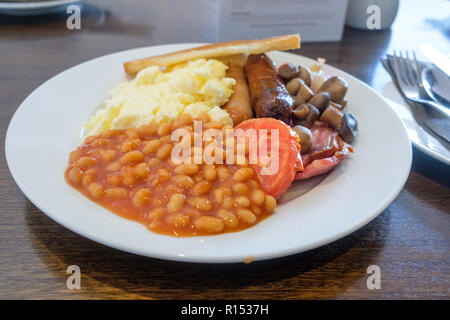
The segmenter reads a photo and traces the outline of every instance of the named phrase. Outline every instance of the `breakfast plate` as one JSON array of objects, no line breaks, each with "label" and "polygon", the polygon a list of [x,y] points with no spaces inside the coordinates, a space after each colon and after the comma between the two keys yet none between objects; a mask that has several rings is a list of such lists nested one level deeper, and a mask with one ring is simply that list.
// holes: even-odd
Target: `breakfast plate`
[{"label": "breakfast plate", "polygon": [[53,0],[51,1],[23,1],[19,2],[15,1],[0,1],[0,13],[12,15],[23,16],[35,15],[46,14],[56,12],[61,10],[67,7],[68,5],[80,2],[83,0]]},{"label": "breakfast plate", "polygon": [[[64,174],[68,161],[68,154],[80,144],[83,135],[82,126],[101,105],[112,88],[120,82],[132,79],[123,73],[122,62],[193,47],[200,44],[174,44],[135,49],[111,54],[82,63],[59,74],[44,83],[27,97],[17,110],[10,123],[5,142],[6,156],[9,168],[17,184],[30,201],[51,218],[67,228],[89,239],[120,250],[155,258],[187,262],[222,263],[265,260],[302,252],[324,245],[341,238],[364,226],[384,210],[395,198],[402,188],[409,174],[412,155],[411,144],[403,124],[383,98],[364,83],[343,71],[327,65],[323,67],[325,71],[345,78],[349,86],[347,95],[348,107],[359,123],[359,137],[354,145],[355,153],[345,160],[329,174],[317,177],[313,181],[295,181],[272,215],[251,228],[240,231],[211,236],[184,237],[178,238],[151,232],[140,224],[120,217],[84,197],[65,182]],[[315,61],[298,55],[275,51],[267,54],[278,65],[287,62],[310,65]]]}]

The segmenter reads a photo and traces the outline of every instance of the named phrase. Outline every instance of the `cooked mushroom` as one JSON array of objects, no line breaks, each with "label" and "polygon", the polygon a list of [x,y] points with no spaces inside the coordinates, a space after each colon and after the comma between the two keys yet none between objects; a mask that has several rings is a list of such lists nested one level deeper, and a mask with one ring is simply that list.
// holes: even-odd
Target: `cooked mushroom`
[{"label": "cooked mushroom", "polygon": [[348,87],[348,85],[346,81],[342,78],[338,76],[333,76],[324,82],[320,87],[317,92],[317,93],[321,92],[325,92],[329,93],[331,101],[338,103],[340,103],[344,97],[347,91]]},{"label": "cooked mushroom", "polygon": [[342,103],[340,103],[343,108],[345,108],[346,107],[348,102],[346,98],[344,97],[341,102]]},{"label": "cooked mushroom", "polygon": [[325,110],[322,114],[320,118],[320,120],[326,122],[329,126],[335,130],[338,128],[342,121],[343,115],[341,111],[340,111],[336,108],[330,105]]},{"label": "cooked mushroom", "polygon": [[298,92],[301,86],[302,85],[304,84],[303,80],[299,78],[293,78],[286,84],[286,88],[290,95],[291,94],[293,96],[297,95]]},{"label": "cooked mushroom", "polygon": [[304,84],[301,84],[299,90],[297,94],[294,98],[294,105],[300,105],[305,103],[311,99],[313,97],[314,93],[309,87]]},{"label": "cooked mushroom", "polygon": [[358,124],[356,120],[351,114],[347,112],[343,116],[341,124],[337,130],[339,134],[345,142],[350,143],[354,141],[358,134]]},{"label": "cooked mushroom", "polygon": [[312,136],[311,131],[307,128],[303,126],[299,125],[297,125],[293,127],[293,128],[300,138],[301,149],[300,153],[302,154],[307,153],[310,149],[312,145]]},{"label": "cooked mushroom", "polygon": [[340,104],[336,103],[332,101],[330,101],[330,105],[341,111],[344,109],[344,106]]},{"label": "cooked mushroom", "polygon": [[296,106],[292,112],[293,114],[296,118],[301,120],[306,118],[306,117],[309,113],[309,109],[308,105],[304,104],[298,106]]},{"label": "cooked mushroom", "polygon": [[309,68],[308,68],[301,65],[299,67],[299,78],[302,79],[307,86],[311,86],[312,80],[312,74]]},{"label": "cooked mushroom", "polygon": [[299,75],[299,68],[296,66],[290,63],[286,63],[286,64],[281,65],[278,70],[279,75],[284,79],[287,80],[293,79]]},{"label": "cooked mushroom", "polygon": [[[294,116],[294,122],[295,124],[299,124],[308,128],[312,127],[313,123],[319,118],[320,114],[319,110],[314,106],[309,104],[302,104],[304,105],[297,106],[293,112]],[[307,107],[307,113],[306,111],[305,107],[306,109]],[[297,112],[294,111],[297,110]]]},{"label": "cooked mushroom", "polygon": [[308,102],[308,103],[313,105],[321,112],[323,112],[328,106],[330,102],[330,97],[328,93],[326,92],[322,92],[315,94]]}]

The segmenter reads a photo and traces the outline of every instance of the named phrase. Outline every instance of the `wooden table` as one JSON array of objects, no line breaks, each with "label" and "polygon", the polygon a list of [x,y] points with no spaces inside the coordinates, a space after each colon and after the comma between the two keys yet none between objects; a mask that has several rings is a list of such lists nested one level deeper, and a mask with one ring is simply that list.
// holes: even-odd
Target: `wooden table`
[{"label": "wooden table", "polygon": [[[18,18],[0,15],[0,122],[1,126],[0,191],[0,298],[53,299],[142,299],[192,299],[228,298],[243,299],[322,299],[449,298],[450,272],[450,235],[449,168],[416,150],[410,175],[404,188],[394,202],[378,217],[362,229],[332,244],[306,253],[275,260],[249,264],[214,265],[167,262],[124,253],[95,243],[67,230],[50,219],[33,205],[19,190],[9,173],[4,155],[4,139],[9,121],[22,100],[41,83],[67,68],[89,59],[113,52],[143,46],[177,42],[198,42],[215,41],[214,14],[216,4],[211,0],[196,1],[183,5],[187,1],[138,1],[100,0],[86,2],[82,19],[82,29],[70,31],[66,27],[66,13],[54,14],[42,17]],[[323,56],[332,64],[349,72],[379,90],[389,79],[379,62],[384,53],[395,48],[412,48],[424,39],[449,53],[449,23],[444,18],[449,6],[445,1],[403,1],[399,16],[391,30],[380,32],[368,32],[346,29],[341,43],[304,44],[298,53],[310,57]],[[74,264],[80,266],[82,275],[81,290],[68,290],[66,268]],[[381,290],[368,290],[366,270],[371,264],[381,267]]]}]

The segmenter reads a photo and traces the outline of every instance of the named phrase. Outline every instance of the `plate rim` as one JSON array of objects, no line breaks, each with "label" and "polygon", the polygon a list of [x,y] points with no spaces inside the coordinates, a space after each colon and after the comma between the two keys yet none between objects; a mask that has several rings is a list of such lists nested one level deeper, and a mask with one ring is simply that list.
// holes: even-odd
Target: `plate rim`
[{"label": "plate rim", "polygon": [[[200,263],[230,263],[243,262],[243,258],[234,256],[233,258],[229,257],[224,258],[218,257],[209,258],[192,256],[180,256],[173,254],[154,254],[150,255],[128,247],[124,247],[106,242],[96,237],[96,235],[88,234],[81,229],[72,225],[68,225],[58,218],[57,214],[48,213],[49,210],[43,210],[43,206],[40,200],[31,195],[23,186],[22,182],[17,180],[8,155],[8,150],[10,143],[10,127],[25,102],[39,89],[50,80],[79,66],[108,56],[133,51],[160,48],[165,48],[173,46],[194,46],[201,45],[204,43],[176,43],[172,44],[167,44],[128,49],[108,54],[85,61],[64,70],[60,72],[44,82],[32,91],[19,105],[9,123],[5,139],[5,154],[8,168],[15,182],[26,197],[41,211],[51,219],[69,230],[92,241],[123,251],[147,257],[173,261]],[[363,219],[342,231],[305,246],[280,250],[273,252],[258,255],[254,261],[260,261],[278,258],[312,250],[340,239],[352,233],[366,225],[386,209],[395,199],[401,191],[409,176],[412,163],[412,151],[411,140],[403,122],[389,104],[385,101],[383,96],[365,83],[352,75],[340,69],[326,63],[326,66],[336,70],[355,81],[357,81],[380,98],[391,111],[393,116],[400,126],[404,136],[409,142],[407,145],[408,150],[407,161],[408,165],[404,167],[404,172],[399,181],[397,190],[391,193],[387,200]],[[313,59],[294,53],[277,51],[284,54],[297,56],[303,59],[311,60]]]},{"label": "plate rim", "polygon": [[[415,147],[428,156],[442,163],[450,166],[450,157],[447,157],[436,151],[430,148],[418,138],[410,137],[411,142]],[[411,115],[411,119],[414,123],[414,126],[421,127],[416,121],[410,110],[410,107],[405,103],[399,103],[391,98],[393,97],[381,96],[386,100],[388,104],[396,104],[399,108],[403,108],[406,111]],[[400,120],[401,120],[405,127],[407,127],[402,117],[399,116]],[[427,136],[432,137],[426,130],[423,130]],[[394,83],[391,81],[386,84],[391,85],[395,87]],[[414,128],[413,128],[416,132],[418,131]],[[394,112],[397,113],[394,108]]]}]

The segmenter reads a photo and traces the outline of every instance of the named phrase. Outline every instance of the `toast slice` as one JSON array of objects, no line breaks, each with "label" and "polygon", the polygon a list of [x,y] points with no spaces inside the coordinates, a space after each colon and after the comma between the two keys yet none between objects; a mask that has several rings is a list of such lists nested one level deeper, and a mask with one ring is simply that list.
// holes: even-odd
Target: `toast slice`
[{"label": "toast slice", "polygon": [[238,40],[207,45],[156,56],[146,58],[127,62],[124,63],[124,68],[127,73],[132,75],[149,66],[167,66],[189,60],[203,58],[211,58],[222,57],[241,54],[245,53],[250,54],[255,54],[262,53],[274,50],[287,50],[300,48],[300,38],[299,34],[293,34],[255,40]]}]

